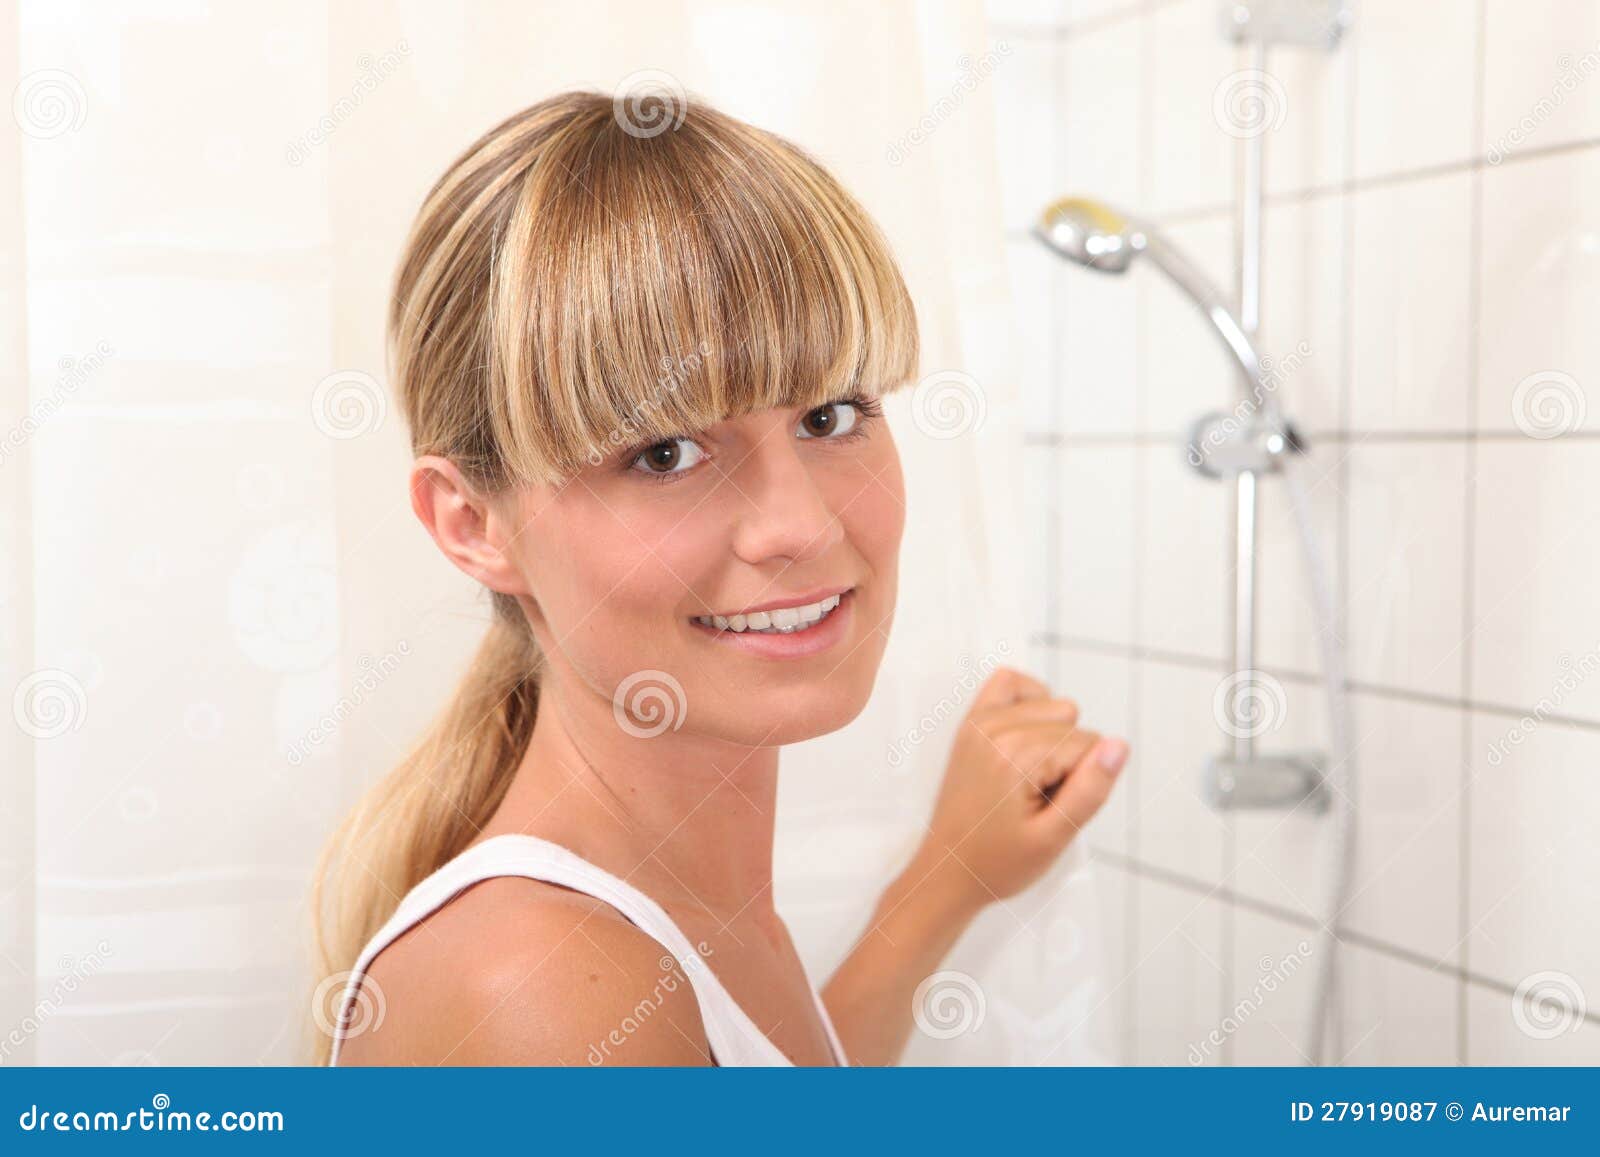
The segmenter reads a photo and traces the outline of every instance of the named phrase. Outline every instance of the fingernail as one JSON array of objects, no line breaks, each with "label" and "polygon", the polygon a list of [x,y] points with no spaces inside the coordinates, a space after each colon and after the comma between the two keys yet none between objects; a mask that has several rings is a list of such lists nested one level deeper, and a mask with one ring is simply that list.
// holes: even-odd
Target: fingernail
[{"label": "fingernail", "polygon": [[1113,774],[1119,773],[1126,761],[1129,751],[1128,745],[1123,740],[1110,740],[1103,744],[1098,757],[1099,764],[1107,772]]}]

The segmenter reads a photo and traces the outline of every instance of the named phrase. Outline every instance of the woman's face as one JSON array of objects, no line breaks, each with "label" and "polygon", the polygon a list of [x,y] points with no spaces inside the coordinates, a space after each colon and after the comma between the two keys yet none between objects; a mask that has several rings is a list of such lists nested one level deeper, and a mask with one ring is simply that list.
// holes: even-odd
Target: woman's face
[{"label": "woman's face", "polygon": [[559,486],[530,487],[515,494],[524,524],[508,550],[530,593],[523,601],[555,678],[574,678],[615,704],[642,734],[670,725],[743,745],[782,745],[836,730],[858,715],[870,694],[895,608],[898,554],[904,523],[904,488],[897,450],[876,403],[844,401],[813,409],[774,409],[723,422],[691,438],[624,451]]}]

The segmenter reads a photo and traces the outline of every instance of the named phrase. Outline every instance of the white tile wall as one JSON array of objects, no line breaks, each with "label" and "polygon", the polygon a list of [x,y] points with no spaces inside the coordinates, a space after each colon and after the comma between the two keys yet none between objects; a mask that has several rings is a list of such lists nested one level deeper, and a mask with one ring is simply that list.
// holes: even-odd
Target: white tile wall
[{"label": "white tile wall", "polygon": [[[1304,470],[1349,645],[1357,818],[1354,882],[1343,913],[1340,1049],[1347,1064],[1600,1063],[1600,923],[1592,898],[1600,792],[1600,503],[1600,325],[1600,9],[1590,0],[1367,0],[1337,54],[1275,52],[1253,91],[1269,104],[1262,348],[1276,359],[1307,345],[1279,396],[1313,446]],[[1234,404],[1232,368],[1199,316],[1150,269],[1119,280],[1060,267],[1051,299],[1054,341],[1029,376],[1038,415],[1029,476],[1054,480],[1030,499],[1055,571],[1052,666],[1064,692],[1132,729],[1135,752],[1118,803],[1091,836],[1109,904],[1127,913],[1124,974],[1115,996],[1126,1058],[1136,1063],[1303,1063],[1314,968],[1239,1012],[1271,961],[1314,934],[1327,883],[1331,825],[1309,814],[1218,815],[1200,797],[1201,766],[1224,742],[1212,701],[1228,667],[1230,493],[1182,468],[1177,438],[1201,412]],[[1032,52],[1001,106],[1055,101],[1021,156],[1001,145],[1010,228],[1065,190],[1116,201],[1156,222],[1228,292],[1235,288],[1237,144],[1217,104],[1247,60],[1217,35],[1214,0],[1107,5],[1060,4],[1031,33],[1017,15],[1005,27]],[[1258,742],[1264,751],[1327,746],[1317,628],[1282,485],[1266,483],[1261,510],[1259,661],[1283,688],[1283,722]]]},{"label": "white tile wall", "polygon": [[1483,174],[1483,227],[1478,350],[1480,365],[1477,419],[1480,429],[1544,435],[1600,431],[1600,327],[1595,324],[1593,304],[1600,292],[1600,152],[1589,150],[1507,162]]},{"label": "white tile wall", "polygon": [[1056,570],[1059,596],[1057,616],[1061,634],[1077,638],[1117,642],[1126,641],[1133,619],[1132,587],[1129,580],[1134,554],[1134,531],[1136,451],[1125,446],[1074,446],[1059,453],[1057,484],[1059,524]]},{"label": "white tile wall", "polygon": [[1240,69],[1237,50],[1219,37],[1215,4],[1185,2],[1162,6],[1145,17],[1149,42],[1144,73],[1125,82],[1131,88],[1143,83],[1150,95],[1149,146],[1150,177],[1145,212],[1159,214],[1230,205],[1233,198],[1235,139],[1222,130],[1213,108],[1216,91]]},{"label": "white tile wall", "polygon": [[1477,493],[1473,537],[1479,545],[1474,558],[1473,691],[1476,698],[1526,709],[1547,701],[1546,712],[1600,721],[1600,676],[1593,672],[1600,648],[1600,601],[1595,598],[1595,578],[1600,568],[1600,442],[1567,438],[1549,442],[1520,438],[1483,443],[1477,450]]},{"label": "white tile wall", "polygon": [[1351,244],[1353,291],[1350,331],[1350,359],[1352,375],[1351,422],[1361,430],[1466,430],[1471,423],[1468,407],[1473,345],[1471,338],[1471,215],[1473,174],[1453,173],[1444,176],[1362,189],[1349,199],[1353,216]]},{"label": "white tile wall", "polygon": [[1466,448],[1462,442],[1365,442],[1349,446],[1349,560],[1346,599],[1349,610],[1349,667],[1352,678],[1365,683],[1454,696],[1461,694],[1464,521],[1461,498],[1467,480]]},{"label": "white tile wall", "polygon": [[1476,56],[1479,32],[1476,6],[1457,0],[1378,0],[1359,4],[1348,48],[1355,53],[1354,109],[1355,133],[1354,176],[1365,179],[1467,160],[1473,152]]},{"label": "white tile wall", "polygon": [[1138,881],[1137,928],[1130,971],[1135,997],[1132,1063],[1144,1065],[1210,1065],[1222,1063],[1222,1051],[1208,1043],[1211,1032],[1221,1030],[1222,1004],[1227,977],[1222,934],[1223,903],[1189,889],[1146,878]]},{"label": "white tile wall", "polygon": [[1487,0],[1484,73],[1484,116],[1478,151],[1493,159],[1600,135],[1600,87],[1593,83],[1600,60],[1600,9],[1590,0]]}]

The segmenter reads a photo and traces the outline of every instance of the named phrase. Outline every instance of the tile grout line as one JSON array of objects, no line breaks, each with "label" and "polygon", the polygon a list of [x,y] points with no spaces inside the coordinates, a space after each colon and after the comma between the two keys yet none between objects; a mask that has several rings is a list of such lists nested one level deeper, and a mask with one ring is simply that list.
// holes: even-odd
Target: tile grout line
[{"label": "tile grout line", "polygon": [[[1476,536],[1479,400],[1481,300],[1483,249],[1483,173],[1481,167],[1473,169],[1470,185],[1467,352],[1468,413],[1475,431],[1464,442],[1466,477],[1462,500],[1463,549],[1462,554],[1462,642],[1459,683],[1462,700],[1472,701],[1476,619],[1475,569],[1477,553]],[[1468,1064],[1471,1038],[1469,989],[1466,979],[1472,963],[1471,950],[1472,776],[1471,771],[1472,713],[1464,712],[1460,720],[1462,752],[1458,831],[1458,912],[1462,974],[1457,993],[1457,1064]],[[1474,73],[1474,145],[1482,142],[1484,132],[1487,15],[1486,0],[1478,0]]]},{"label": "tile grout line", "polygon": [[[1038,642],[1064,649],[1091,652],[1174,666],[1226,673],[1227,661],[1221,658],[1113,642],[1106,640],[1035,632],[1032,638]],[[1515,720],[1530,718],[1537,709],[1489,701],[1435,694],[1395,685],[1374,683],[1347,678],[1346,689],[1352,692],[1398,702],[1415,703],[1484,714]],[[1600,732],[1600,719],[1544,711],[1537,717],[1540,721],[1587,732]],[[1261,669],[1281,680],[1304,684],[1318,684],[1323,680],[1319,673],[1261,664]]]},{"label": "tile grout line", "polygon": [[[1305,929],[1317,929],[1320,923],[1311,915],[1242,893],[1222,884],[1213,884],[1183,872],[1090,844],[1089,857],[1103,866],[1214,899],[1220,904],[1249,909],[1257,914]],[[1470,991],[1472,987],[1509,996],[1516,994],[1516,985],[1493,976],[1473,972],[1464,964],[1444,962],[1395,942],[1355,930],[1341,922],[1339,933],[1342,940],[1376,954],[1436,974],[1456,979]],[[1600,1008],[1584,1009],[1584,1022],[1600,1025]]]}]

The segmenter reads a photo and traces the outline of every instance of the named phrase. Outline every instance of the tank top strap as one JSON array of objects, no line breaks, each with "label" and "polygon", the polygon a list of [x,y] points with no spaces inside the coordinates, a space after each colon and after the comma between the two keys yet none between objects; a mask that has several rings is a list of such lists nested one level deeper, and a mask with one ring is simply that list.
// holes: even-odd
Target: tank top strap
[{"label": "tank top strap", "polygon": [[[661,945],[694,992],[714,1061],[722,1066],[782,1066],[790,1063],[729,994],[706,963],[703,954],[655,901],[633,886],[560,845],[531,835],[505,834],[473,846],[438,869],[406,895],[391,918],[362,951],[347,980],[339,1006],[329,1064],[337,1064],[346,1019],[373,959],[398,937],[473,884],[494,877],[517,876],[549,882],[602,900]],[[838,1065],[847,1064],[843,1048],[825,1007],[813,987],[812,994]]]}]

